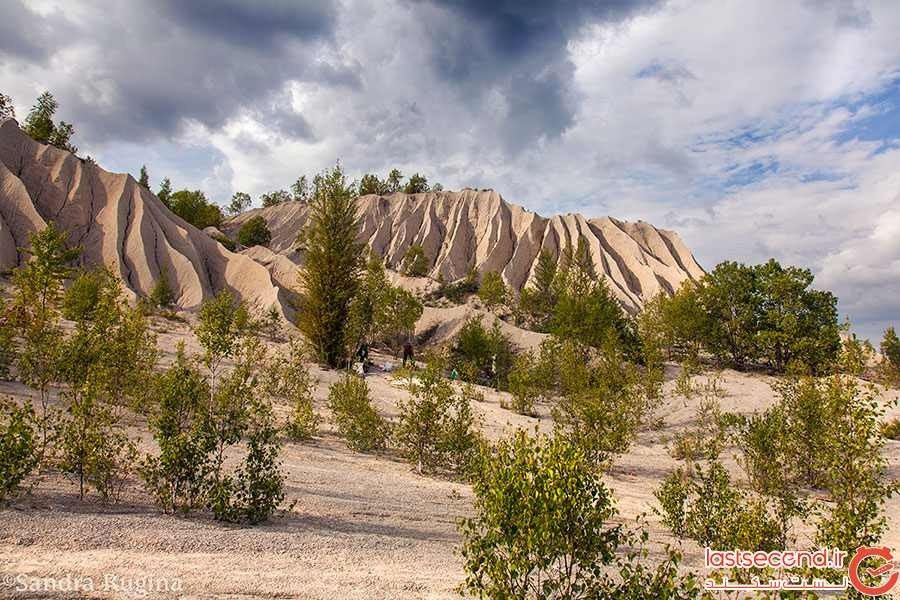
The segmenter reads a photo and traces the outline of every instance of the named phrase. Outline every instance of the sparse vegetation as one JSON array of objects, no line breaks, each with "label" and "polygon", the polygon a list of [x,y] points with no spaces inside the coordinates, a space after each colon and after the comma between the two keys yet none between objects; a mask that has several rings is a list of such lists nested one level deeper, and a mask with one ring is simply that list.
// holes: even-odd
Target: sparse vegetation
[{"label": "sparse vegetation", "polygon": [[505,306],[508,302],[510,293],[499,273],[491,271],[484,273],[478,292],[478,296],[486,308],[490,310]]},{"label": "sparse vegetation", "polygon": [[509,374],[512,368],[514,354],[512,344],[500,329],[499,323],[495,321],[490,329],[486,329],[479,316],[469,318],[454,339],[450,349],[449,367],[457,371],[464,381],[486,385],[501,390],[507,390]]},{"label": "sparse vegetation", "polygon": [[267,225],[265,218],[260,215],[256,215],[247,220],[240,228],[237,235],[237,242],[243,246],[250,247],[257,245],[266,246],[271,242],[271,233]]},{"label": "sparse vegetation", "polygon": [[329,388],[328,405],[339,431],[351,449],[360,452],[370,452],[380,450],[385,447],[390,431],[389,425],[376,411],[369,397],[368,387],[364,379],[348,373]]},{"label": "sparse vegetation", "polygon": [[430,268],[430,261],[422,245],[416,244],[412,244],[406,251],[403,258],[401,266],[401,273],[407,276],[414,277],[422,277],[426,276]]},{"label": "sparse vegetation", "polygon": [[0,399],[0,504],[15,495],[22,483],[34,470],[40,462],[40,439],[34,411],[30,405],[20,406],[10,399]]}]

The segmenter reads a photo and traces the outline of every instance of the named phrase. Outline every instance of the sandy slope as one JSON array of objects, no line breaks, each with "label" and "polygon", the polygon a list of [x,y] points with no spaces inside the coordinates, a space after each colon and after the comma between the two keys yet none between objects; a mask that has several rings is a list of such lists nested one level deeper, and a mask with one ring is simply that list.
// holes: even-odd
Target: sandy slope
[{"label": "sandy slope", "polygon": [[[205,518],[184,519],[160,514],[136,483],[128,487],[123,503],[102,508],[93,500],[78,502],[74,483],[54,475],[45,476],[33,493],[0,512],[0,574],[34,577],[92,577],[98,586],[106,575],[140,581],[141,576],[180,585],[184,592],[150,597],[367,599],[372,598],[451,598],[462,576],[461,562],[454,550],[459,541],[454,523],[469,512],[472,495],[468,485],[417,475],[410,466],[392,453],[375,456],[351,453],[326,423],[323,434],[311,444],[287,444],[282,457],[288,475],[287,496],[293,506],[268,524],[252,528],[223,526]],[[624,521],[654,507],[653,491],[675,465],[664,444],[693,419],[697,401],[684,402],[669,395],[657,414],[663,421],[660,429],[643,431],[631,451],[619,459],[606,480],[614,491]],[[724,372],[722,409],[747,413],[766,407],[773,399],[767,376]],[[538,406],[539,418],[522,417],[500,407],[503,395],[485,389],[485,400],[476,405],[488,436],[494,439],[519,427],[551,428],[548,406]],[[373,374],[367,381],[381,413],[395,416],[397,400],[406,394],[388,374]],[[198,347],[184,326],[163,323],[160,344],[170,355],[177,340],[186,339],[189,351]],[[323,413],[327,387],[339,374],[318,370],[317,409]],[[654,515],[649,514],[655,550],[671,540]],[[900,477],[900,443],[888,442],[893,477]],[[895,518],[885,543],[900,549],[900,523]],[[688,565],[699,565],[699,550],[692,544],[686,545]],[[3,384],[0,392],[20,396],[26,393],[19,384]],[[133,422],[133,431],[149,449],[148,435],[140,422]],[[666,389],[671,392],[676,369],[670,367]],[[892,499],[887,513],[897,515],[900,501]],[[383,365],[394,359],[378,354],[376,362]],[[88,597],[130,597],[122,592]],[[0,588],[0,596],[9,597],[9,589]],[[896,398],[898,392],[889,392],[884,398]],[[44,596],[19,594],[12,598]],[[69,593],[49,597],[70,598]]]}]

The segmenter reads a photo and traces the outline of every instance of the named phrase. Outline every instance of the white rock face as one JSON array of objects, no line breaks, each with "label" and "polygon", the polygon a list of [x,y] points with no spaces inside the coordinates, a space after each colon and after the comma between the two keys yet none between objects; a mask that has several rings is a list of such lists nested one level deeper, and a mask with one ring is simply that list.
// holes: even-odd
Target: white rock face
[{"label": "white rock face", "polygon": [[192,309],[221,289],[229,289],[248,302],[264,307],[285,304],[283,291],[275,284],[266,268],[250,258],[230,252],[215,241],[168,210],[156,196],[140,186],[130,175],[110,173],[65,151],[36,142],[21,131],[14,119],[0,121],[0,269],[8,270],[28,259],[18,248],[29,246],[28,234],[42,230],[50,220],[69,233],[69,244],[82,246],[81,262],[85,265],[104,265],[120,276],[131,296],[148,294],[162,272],[166,272],[180,308]]},{"label": "white rock face", "polygon": [[[672,292],[686,280],[700,278],[704,273],[676,232],[658,229],[644,222],[627,223],[609,217],[589,219],[577,214],[558,215],[547,218],[505,201],[496,191],[467,189],[459,192],[443,191],[409,195],[398,193],[387,196],[367,195],[359,198],[360,239],[386,259],[390,267],[398,268],[410,244],[422,244],[431,262],[430,276],[451,281],[464,277],[470,268],[499,272],[511,288],[520,290],[531,281],[540,251],[545,248],[558,258],[564,248],[576,245],[582,236],[588,243],[597,272],[606,278],[610,288],[628,311],[635,312],[651,297],[661,292]],[[265,217],[272,234],[271,250],[286,254],[293,251],[297,235],[306,221],[308,205],[298,202],[289,202],[277,206],[249,211],[223,224],[223,231],[233,235],[245,220],[257,215]]]}]

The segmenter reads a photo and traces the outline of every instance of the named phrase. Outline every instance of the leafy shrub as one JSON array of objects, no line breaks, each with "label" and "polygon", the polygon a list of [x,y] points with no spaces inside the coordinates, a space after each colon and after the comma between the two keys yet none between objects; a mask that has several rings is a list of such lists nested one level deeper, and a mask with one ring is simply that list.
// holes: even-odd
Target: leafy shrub
[{"label": "leafy shrub", "polygon": [[222,234],[214,234],[210,236],[225,248],[232,252],[236,252],[238,248],[238,242]]},{"label": "leafy shrub", "polygon": [[414,277],[423,277],[427,275],[430,267],[430,262],[423,247],[419,244],[412,244],[406,251],[403,257],[401,265],[401,273],[407,276]]},{"label": "leafy shrub", "polygon": [[175,301],[175,296],[170,284],[167,269],[162,269],[150,292],[149,299],[152,306],[160,309],[164,309],[172,306]]},{"label": "leafy shrub", "polygon": [[463,379],[472,383],[478,383],[505,390],[508,386],[508,377],[513,363],[513,350],[511,342],[501,331],[499,323],[495,322],[490,330],[485,328],[480,317],[474,316],[469,318],[460,330],[453,342],[450,351],[450,367],[456,369]]},{"label": "leafy shrub", "polygon": [[509,391],[513,398],[510,408],[519,414],[528,415],[533,415],[535,402],[542,397],[548,395],[551,376],[545,362],[540,360],[531,352],[524,352],[517,355],[514,360],[513,365],[508,377],[509,385]]},{"label": "leafy shrub", "polygon": [[[573,599],[604,598],[694,598],[700,593],[694,577],[681,578],[676,570],[681,557],[668,550],[666,560],[654,570],[645,566],[647,553],[641,546],[647,541],[646,532],[637,537],[620,525],[607,526],[617,515],[612,496],[599,477],[592,462],[578,446],[563,438],[531,437],[521,430],[485,454],[474,477],[475,515],[461,522],[460,529],[464,541],[461,549],[466,576],[461,590],[475,597],[539,599],[560,597]],[[627,544],[639,549],[617,554]]]},{"label": "leafy shrub", "polygon": [[884,424],[882,431],[885,438],[893,440],[900,440],[900,419],[895,418],[889,422]]},{"label": "leafy shrub", "polygon": [[0,503],[13,496],[26,477],[38,466],[40,459],[39,445],[40,441],[34,411],[30,405],[20,407],[10,399],[0,399]]},{"label": "leafy shrub", "polygon": [[63,296],[62,303],[62,315],[68,320],[89,320],[98,304],[102,286],[109,274],[101,270],[92,270],[80,273],[73,281]]},{"label": "leafy shrub", "polygon": [[223,213],[219,206],[209,201],[204,193],[199,190],[180,190],[171,194],[168,200],[168,206],[174,213],[198,229],[202,230],[209,226],[218,227],[222,224],[224,217]]},{"label": "leafy shrub", "polygon": [[694,539],[702,546],[718,548],[738,548],[746,550],[768,550],[784,549],[786,541],[781,522],[770,510],[765,501],[744,492],[735,486],[722,464],[714,460],[707,468],[697,467],[695,477],[689,477],[680,468],[667,478],[655,494],[662,508],[661,515],[664,523],[678,536]]},{"label": "leafy shrub", "polygon": [[237,242],[246,247],[250,247],[258,245],[263,246],[267,246],[271,241],[271,233],[267,225],[265,218],[259,215],[256,215],[247,220],[240,228],[237,235]]},{"label": "leafy shrub", "polygon": [[329,388],[328,404],[339,431],[346,439],[349,447],[357,452],[369,452],[384,449],[390,431],[388,423],[377,413],[369,397],[368,387],[364,379],[352,374],[347,374]]},{"label": "leafy shrub", "polygon": [[478,297],[489,310],[504,305],[508,302],[509,292],[500,274],[493,271],[489,271],[484,274],[478,290]]},{"label": "leafy shrub", "polygon": [[445,283],[442,278],[439,278],[440,286],[428,297],[432,300],[437,300],[441,298],[445,298],[456,304],[464,302],[467,297],[477,292],[479,288],[479,272],[474,268],[469,270],[463,279],[450,283]]},{"label": "leafy shrub", "polygon": [[441,364],[433,361],[420,373],[410,386],[411,397],[399,403],[400,414],[395,431],[397,443],[417,466],[418,472],[444,470],[460,474],[465,473],[471,465],[481,443],[481,438],[476,428],[476,421],[471,406],[473,396],[470,389],[458,394],[449,381],[443,377]]},{"label": "leafy shrub", "polygon": [[314,411],[312,394],[315,386],[315,381],[310,375],[304,364],[305,354],[299,339],[292,339],[287,350],[272,357],[264,374],[264,384],[266,393],[270,396],[285,399],[292,408],[291,417],[285,429],[289,438],[296,440],[308,440],[317,434],[320,418]]}]

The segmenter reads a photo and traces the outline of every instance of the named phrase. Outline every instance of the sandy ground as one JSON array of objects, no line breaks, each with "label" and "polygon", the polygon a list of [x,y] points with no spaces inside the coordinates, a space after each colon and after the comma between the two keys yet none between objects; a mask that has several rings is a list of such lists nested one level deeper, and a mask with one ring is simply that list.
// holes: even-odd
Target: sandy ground
[{"label": "sandy ground", "polygon": [[[368,455],[351,452],[326,422],[321,436],[307,444],[287,443],[283,455],[289,507],[266,525],[251,527],[225,526],[202,516],[183,518],[160,514],[136,481],[129,485],[120,504],[102,507],[95,499],[77,500],[77,485],[56,474],[44,474],[32,492],[0,511],[0,597],[22,598],[125,597],[369,599],[373,598],[451,598],[462,577],[461,561],[454,549],[460,543],[455,523],[470,511],[472,492],[466,484],[417,475],[412,467],[393,454]],[[675,367],[669,369],[666,400],[658,411],[659,427],[642,432],[631,450],[619,459],[607,477],[624,521],[647,512],[654,549],[673,541],[651,510],[657,485],[678,463],[667,454],[666,443],[693,419],[697,402],[671,397]],[[763,408],[774,400],[767,376],[724,372],[722,410],[749,413]],[[477,404],[487,435],[494,439],[518,427],[550,429],[548,406],[539,407],[538,418],[522,417],[500,407],[502,395],[485,389],[485,401]],[[395,403],[404,393],[387,373],[368,376],[372,396],[385,416],[396,414]],[[159,345],[171,352],[177,340],[187,339],[189,350],[197,347],[183,325],[166,324]],[[894,518],[885,543],[900,549],[900,500],[893,498],[886,510]],[[316,408],[323,413],[327,387],[339,374],[314,370],[319,380]],[[900,477],[900,442],[887,442],[893,478]],[[684,546],[687,568],[700,565],[700,550],[691,544]],[[17,384],[3,384],[0,392],[21,397],[28,392]],[[137,423],[133,432],[149,448],[146,430]],[[886,393],[885,399],[897,398],[897,391]],[[375,357],[378,362],[390,361],[390,357]]]}]

